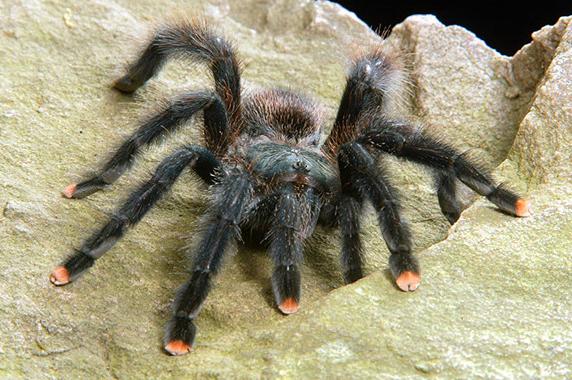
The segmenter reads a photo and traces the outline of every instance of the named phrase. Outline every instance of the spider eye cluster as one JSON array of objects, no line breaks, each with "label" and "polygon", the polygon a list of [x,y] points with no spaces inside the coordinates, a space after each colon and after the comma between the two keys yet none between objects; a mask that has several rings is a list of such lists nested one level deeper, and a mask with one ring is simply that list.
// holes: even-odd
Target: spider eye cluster
[{"label": "spider eye cluster", "polygon": [[246,155],[247,161],[251,164],[255,174],[267,179],[290,174],[297,174],[311,177],[315,180],[325,185],[329,178],[335,175],[331,166],[327,161],[324,156],[310,149],[301,148],[273,142],[256,144],[250,148]]}]

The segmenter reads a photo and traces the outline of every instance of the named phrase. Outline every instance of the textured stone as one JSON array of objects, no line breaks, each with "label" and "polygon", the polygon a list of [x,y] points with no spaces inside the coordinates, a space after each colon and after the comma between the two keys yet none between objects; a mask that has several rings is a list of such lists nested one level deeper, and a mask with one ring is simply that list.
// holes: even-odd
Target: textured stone
[{"label": "textured stone", "polygon": [[[544,48],[545,53],[542,62],[542,66],[546,70],[544,75],[537,85],[534,101],[528,113],[522,122],[514,143],[514,148],[510,158],[519,163],[519,168],[531,181],[541,183],[570,183],[572,176],[572,79],[570,75],[572,71],[572,17],[563,18],[552,28],[544,28],[533,35],[536,44]],[[517,55],[527,54],[523,50],[530,47],[525,47]],[[548,62],[547,55],[553,54],[552,60]],[[560,36],[559,44],[555,39]]]},{"label": "textured stone", "polygon": [[570,295],[572,218],[571,139],[571,18],[564,18],[534,34],[533,41],[512,58],[500,56],[464,28],[443,26],[433,16],[414,16],[395,27],[387,42],[392,49],[403,49],[412,72],[411,87],[396,110],[463,149],[472,149],[492,165],[501,164],[498,176],[531,195],[534,214],[529,219],[511,219],[480,199],[451,230],[439,212],[429,175],[408,165],[392,161],[394,182],[402,189],[406,213],[412,224],[424,275],[420,289],[411,295],[397,291],[386,270],[387,251],[372,217],[364,232],[371,276],[342,288],[335,235],[321,230],[308,247],[303,272],[303,301],[300,313],[285,318],[275,310],[270,289],[268,260],[263,251],[240,249],[230,256],[198,320],[199,333],[193,354],[173,359],[160,352],[162,331],[176,287],[186,279],[183,246],[193,244],[199,217],[209,199],[190,176],[181,179],[174,191],[84,277],[68,287],[53,289],[46,278],[53,266],[105,219],[137,183],[177,146],[196,137],[191,127],[159,147],[153,147],[114,188],[81,201],[63,200],[59,194],[65,185],[101,164],[107,152],[136,127],[136,123],[158,100],[189,88],[211,86],[205,69],[174,61],[133,100],[109,90],[109,85],[143,40],[149,25],[176,13],[195,15],[201,12],[235,41],[245,65],[246,86],[280,85],[304,90],[324,102],[331,123],[344,83],[344,67],[356,51],[381,40],[353,15],[333,3],[308,1],[157,1],[99,0],[89,4],[67,1],[8,0],[1,3],[0,46],[0,243],[2,254],[0,269],[0,378],[47,378],[298,377],[419,378],[429,376],[456,378],[563,378],[572,377],[572,299]]}]

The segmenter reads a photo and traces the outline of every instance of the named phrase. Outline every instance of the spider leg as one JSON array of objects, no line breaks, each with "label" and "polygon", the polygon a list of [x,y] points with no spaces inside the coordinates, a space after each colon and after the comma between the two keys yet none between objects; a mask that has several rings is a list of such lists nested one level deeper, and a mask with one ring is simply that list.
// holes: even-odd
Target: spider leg
[{"label": "spider leg", "polygon": [[225,177],[219,186],[208,224],[199,244],[196,256],[193,265],[193,271],[189,280],[180,288],[174,303],[174,314],[167,326],[164,342],[164,348],[170,355],[181,355],[190,351],[196,332],[196,328],[193,321],[197,316],[210,289],[211,277],[218,271],[226,248],[239,234],[239,224],[242,218],[246,207],[252,196],[253,189],[250,177],[243,173],[233,173]]},{"label": "spider leg", "polygon": [[361,229],[361,216],[365,200],[364,199],[356,186],[347,186],[352,183],[352,179],[347,179],[351,171],[340,169],[340,176],[343,176],[341,192],[332,198],[326,199],[320,210],[319,224],[327,228],[340,228],[342,245],[341,256],[341,263],[343,276],[346,283],[351,283],[363,278],[363,258],[362,254],[363,250],[362,242],[360,233]]},{"label": "spider leg", "polygon": [[216,91],[226,104],[229,114],[233,114],[238,109],[240,102],[240,65],[233,48],[227,41],[213,33],[204,23],[182,21],[175,24],[165,25],[157,29],[148,45],[134,62],[129,66],[126,74],[114,82],[114,87],[118,90],[125,93],[132,93],[152,77],[157,74],[163,65],[169,58],[188,57],[209,65],[214,78]]},{"label": "spider leg", "polygon": [[311,215],[318,200],[312,188],[298,188],[290,184],[283,188],[278,197],[275,207],[274,218],[270,234],[271,239],[270,248],[270,254],[274,263],[274,268],[272,276],[272,287],[276,302],[281,312],[285,314],[295,313],[299,309],[300,295],[301,275],[298,267],[303,258],[303,241],[313,219]]},{"label": "spider leg", "polygon": [[[380,150],[436,169],[450,176],[454,176],[478,194],[482,195],[502,210],[515,216],[523,217],[529,215],[529,202],[506,188],[494,184],[490,174],[453,148],[446,144],[422,133],[412,126],[406,123],[389,120],[381,117],[374,120],[368,129],[356,140],[364,145],[370,146]],[[446,186],[445,190],[450,192],[451,188]]]},{"label": "spider leg", "polygon": [[[77,184],[71,184],[62,192],[66,198],[82,198],[102,189],[116,181],[130,166],[141,148],[156,141],[162,136],[177,129],[199,111],[204,109],[205,121],[204,135],[207,147],[217,154],[220,149],[226,149],[226,138],[228,130],[226,112],[220,97],[212,92],[205,91],[186,94],[174,99],[171,103],[160,112],[149,119],[129,138],[124,142],[105,165],[100,173],[94,177]],[[208,176],[207,183],[211,180]]]},{"label": "spider leg", "polygon": [[196,146],[188,146],[177,151],[171,155],[160,164],[151,179],[131,194],[125,203],[111,218],[105,226],[84,242],[81,248],[53,271],[50,277],[51,282],[55,285],[64,285],[74,280],[90,267],[121,238],[129,227],[138,223],[141,219],[172,186],[181,173],[187,166],[191,166],[197,174],[212,181],[216,169],[221,165],[213,154],[204,147]]},{"label": "spider leg", "polygon": [[360,125],[357,121],[363,113],[383,111],[384,106],[391,95],[395,95],[396,91],[401,85],[404,80],[398,60],[385,54],[382,50],[378,48],[356,59],[353,63],[347,76],[346,83],[338,109],[337,115],[331,131],[324,144],[324,150],[333,157],[342,144],[352,141],[359,133]]},{"label": "spider leg", "polygon": [[344,174],[340,169],[343,183],[347,186],[343,185],[342,194],[338,207],[338,216],[341,233],[342,241],[341,262],[344,279],[346,283],[351,283],[363,278],[363,259],[362,255],[363,249],[360,233],[361,227],[361,213],[364,200],[353,186],[348,186],[347,176],[348,177],[347,169]]},{"label": "spider leg", "polygon": [[396,190],[391,186],[382,170],[378,168],[374,159],[366,149],[358,142],[343,144],[339,149],[338,159],[342,189],[342,198],[340,208],[340,227],[342,231],[342,262],[344,266],[344,276],[349,283],[362,277],[362,271],[361,242],[359,236],[359,221],[361,214],[361,204],[364,199],[369,199],[376,210],[381,231],[391,255],[389,260],[391,273],[394,277],[399,288],[405,291],[413,291],[418,287],[420,279],[418,262],[411,252],[411,239],[409,230],[407,225],[400,215],[399,201]]},{"label": "spider leg", "polygon": [[454,172],[448,171],[446,172],[441,172],[436,174],[437,190],[438,201],[442,212],[449,222],[453,224],[458,220],[463,209],[462,203],[458,197],[457,192],[457,180]]}]

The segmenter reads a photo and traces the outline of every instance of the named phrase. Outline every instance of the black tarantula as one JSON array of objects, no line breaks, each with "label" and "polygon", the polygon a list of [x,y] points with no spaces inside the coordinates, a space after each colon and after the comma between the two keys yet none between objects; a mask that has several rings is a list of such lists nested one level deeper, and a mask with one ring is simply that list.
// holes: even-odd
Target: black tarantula
[{"label": "black tarantula", "polygon": [[232,46],[202,23],[181,22],[159,28],[136,61],[129,66],[127,74],[114,82],[114,88],[124,93],[133,93],[155,75],[170,57],[189,57],[209,65],[214,81],[214,90],[193,91],[176,97],[158,113],[145,121],[137,131],[121,145],[97,176],[80,183],[69,185],[62,194],[68,198],[83,198],[114,183],[130,166],[143,147],[179,128],[201,110],[204,116],[202,131],[204,145],[187,145],[175,151],[160,164],[151,179],[136,190],[101,229],[88,239],[79,249],[52,272],[50,279],[54,285],[64,285],[76,279],[119,240],[129,227],[135,225],[172,186],[184,169],[189,167],[208,185],[213,195],[189,280],[181,287],[174,302],[173,316],[167,326],[164,347],[169,354],[180,355],[190,351],[196,332],[194,321],[210,289],[212,276],[218,272],[226,248],[242,234],[267,243],[273,263],[272,286],[278,309],[285,314],[297,312],[300,300],[300,265],[303,258],[303,244],[318,224],[341,229],[341,263],[345,281],[351,283],[363,277],[360,227],[364,203],[371,202],[377,214],[381,232],[390,251],[389,266],[398,287],[404,291],[414,291],[420,284],[420,267],[411,250],[411,235],[401,215],[398,197],[381,165],[386,154],[401,157],[434,169],[438,180],[438,198],[442,211],[451,223],[457,220],[462,210],[456,185],[460,181],[507,213],[517,216],[528,216],[529,202],[510,191],[493,183],[490,175],[452,147],[429,136],[405,121],[392,119],[382,110],[390,89],[401,74],[399,66],[379,48],[358,57],[352,64],[333,127],[325,141],[321,141],[323,127],[317,105],[309,99],[289,90],[273,88],[244,94],[240,82],[241,68]]}]

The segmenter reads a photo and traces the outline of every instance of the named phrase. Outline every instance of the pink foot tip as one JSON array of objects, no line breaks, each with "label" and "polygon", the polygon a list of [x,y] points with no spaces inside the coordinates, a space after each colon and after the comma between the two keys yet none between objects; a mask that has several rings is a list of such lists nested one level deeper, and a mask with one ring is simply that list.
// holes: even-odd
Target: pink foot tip
[{"label": "pink foot tip", "polygon": [[290,297],[283,300],[283,301],[278,307],[283,314],[292,314],[297,312],[299,308],[299,304],[297,303],[295,299]]},{"label": "pink foot tip", "polygon": [[164,348],[170,355],[176,356],[183,355],[191,351],[191,345],[190,345],[186,343],[181,340],[173,340],[168,343]]},{"label": "pink foot tip", "polygon": [[521,198],[516,201],[515,206],[515,212],[516,216],[521,217],[527,217],[531,215],[530,210],[530,201]]},{"label": "pink foot tip", "polygon": [[50,280],[54,285],[59,286],[68,284],[70,281],[70,275],[68,270],[63,266],[57,266],[53,271],[50,276]]},{"label": "pink foot tip", "polygon": [[415,291],[418,287],[420,283],[420,276],[418,273],[410,271],[405,271],[398,276],[396,280],[396,284],[401,290],[406,292],[409,291]]},{"label": "pink foot tip", "polygon": [[63,190],[62,195],[67,198],[70,199],[72,198],[77,188],[77,185],[75,184],[70,184]]}]

